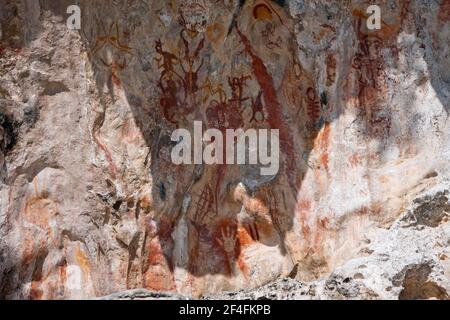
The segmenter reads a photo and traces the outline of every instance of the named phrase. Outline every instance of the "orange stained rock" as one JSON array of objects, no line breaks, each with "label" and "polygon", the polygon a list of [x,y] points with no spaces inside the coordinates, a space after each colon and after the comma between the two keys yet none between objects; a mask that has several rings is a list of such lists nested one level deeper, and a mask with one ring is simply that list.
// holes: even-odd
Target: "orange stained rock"
[{"label": "orange stained rock", "polygon": [[27,201],[24,214],[27,221],[36,225],[43,229],[49,228],[49,220],[51,215],[50,213],[54,204],[53,202],[47,199],[42,199],[34,198]]},{"label": "orange stained rock", "polygon": [[78,243],[75,253],[75,258],[79,267],[80,267],[83,273],[84,280],[87,280],[87,278],[90,274],[90,271],[89,260],[85,253],[82,249]]},{"label": "orange stained rock", "polygon": [[329,145],[329,140],[331,129],[331,124],[327,122],[319,133],[315,141],[315,145],[314,148],[317,148],[323,150],[323,149],[327,149]]},{"label": "orange stained rock", "polygon": [[321,155],[320,160],[321,158],[321,162],[325,169],[328,171],[328,167],[329,157],[328,153],[326,151]]},{"label": "orange stained rock", "polygon": [[266,222],[259,223],[256,225],[258,229],[258,234],[260,238],[269,238],[274,232],[274,221],[270,220],[270,222],[268,221],[270,223],[264,223]]},{"label": "orange stained rock", "polygon": [[28,266],[33,266],[32,277],[30,286],[30,290],[28,294],[30,300],[39,300],[43,298],[44,291],[42,290],[41,285],[43,280],[42,269],[42,264],[40,268],[38,265],[39,263],[43,263],[43,261],[37,261],[41,258],[38,254],[45,252],[45,239],[41,239],[41,240],[34,238],[34,233],[28,231],[25,236],[24,243],[25,248],[24,249],[22,255],[23,260],[22,265],[27,266],[21,271],[26,274]]},{"label": "orange stained rock", "polygon": [[166,223],[160,222],[159,228],[154,223],[149,234],[153,236],[153,237],[147,245],[146,253],[148,252],[144,268],[145,278],[145,287],[157,291],[163,291],[165,290],[170,291],[175,289],[173,277],[170,268],[170,263],[165,255],[161,237],[167,236],[168,230],[169,228]]},{"label": "orange stained rock", "polygon": [[31,284],[29,295],[29,299],[32,300],[41,300],[43,296],[43,291],[40,286],[42,286],[41,285],[40,281],[32,281]]},{"label": "orange stained rock", "polygon": [[63,288],[67,280],[67,261],[64,261],[64,264],[58,268],[59,278],[58,276],[59,282],[59,286],[60,284]]},{"label": "orange stained rock", "polygon": [[273,17],[272,12],[268,6],[264,4],[259,4],[255,6],[253,10],[253,15],[255,19],[262,20],[272,20]]},{"label": "orange stained rock", "polygon": [[[375,30],[371,31],[369,35],[378,36],[383,39],[386,40],[390,40],[395,38],[399,33],[402,27],[402,24],[403,20],[400,14],[398,23],[391,24],[387,24],[385,21],[381,20],[381,24],[382,26],[380,30]],[[354,9],[352,13],[352,15],[358,19],[362,19],[360,20],[364,22],[369,18],[369,15],[359,9]]]},{"label": "orange stained rock", "polygon": [[152,205],[152,201],[149,196],[145,195],[140,199],[139,204],[141,209],[145,212],[150,212]]},{"label": "orange stained rock", "polygon": [[150,242],[148,246],[148,251],[149,253],[147,258],[148,262],[148,264],[153,266],[156,265],[165,265],[166,261],[161,244],[158,238],[153,238]]},{"label": "orange stained rock", "polygon": [[21,257],[22,261],[21,264],[23,267],[20,272],[21,278],[26,274],[29,267],[34,264],[34,260],[36,259],[37,253],[45,247],[45,241],[42,239],[36,239],[35,234],[29,230],[25,230],[22,235],[21,250]]},{"label": "orange stained rock", "polygon": [[34,191],[34,195],[26,201],[24,213],[24,217],[27,221],[40,227],[40,228],[51,232],[49,224],[49,220],[57,214],[58,210],[57,206],[55,202],[47,198],[48,195],[46,189],[45,180],[43,179],[40,187],[38,177],[33,178]]},{"label": "orange stained rock", "polygon": [[206,35],[209,42],[215,43],[222,39],[224,39],[223,38],[225,34],[225,29],[223,25],[219,23],[214,23],[210,25],[209,25],[206,30]]},{"label": "orange stained rock", "polygon": [[175,285],[173,280],[173,276],[167,269],[162,266],[154,266],[146,273],[145,280],[145,288],[156,291],[175,291]]},{"label": "orange stained rock", "polygon": [[[248,274],[248,268],[245,262],[245,258],[242,254],[242,249],[249,246],[255,242],[252,238],[247,229],[240,225],[237,228],[237,243],[236,243],[238,251],[236,254],[237,258],[237,265],[240,270],[243,274],[245,276],[249,275]],[[228,262],[232,263],[234,262],[230,261]]]},{"label": "orange stained rock", "polygon": [[319,133],[315,141],[315,144],[314,149],[317,149],[321,153],[320,158],[321,163],[328,172],[329,166],[328,167],[329,162],[329,157],[328,152],[330,141],[330,137],[331,127],[330,123],[326,123],[325,125]]},{"label": "orange stained rock", "polygon": [[246,247],[254,243],[255,242],[249,232],[249,230],[241,225],[238,228],[237,232],[238,234],[238,241],[240,246],[242,247]]}]

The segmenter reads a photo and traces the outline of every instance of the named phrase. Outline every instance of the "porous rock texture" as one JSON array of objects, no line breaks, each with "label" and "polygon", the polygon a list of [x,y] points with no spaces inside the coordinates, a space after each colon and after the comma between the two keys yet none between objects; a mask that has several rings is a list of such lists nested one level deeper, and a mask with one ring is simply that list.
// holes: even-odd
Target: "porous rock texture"
[{"label": "porous rock texture", "polygon": [[[450,287],[450,142],[449,113],[450,109],[450,0],[380,0],[381,30],[366,30],[367,8],[374,1],[358,0],[113,0],[1,0],[0,5],[0,299],[49,299],[158,297],[356,299],[448,299]],[[171,162],[172,132],[179,127],[192,131],[194,120],[203,121],[204,128],[279,128],[281,167],[275,176],[260,176],[258,165],[176,165]],[[66,24],[68,6],[76,4],[81,8],[81,30],[70,30]]]}]

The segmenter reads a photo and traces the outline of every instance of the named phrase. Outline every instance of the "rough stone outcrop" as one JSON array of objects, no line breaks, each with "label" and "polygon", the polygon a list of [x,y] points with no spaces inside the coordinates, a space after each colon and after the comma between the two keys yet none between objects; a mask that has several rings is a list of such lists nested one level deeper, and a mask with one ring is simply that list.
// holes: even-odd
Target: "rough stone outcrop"
[{"label": "rough stone outcrop", "polygon": [[[449,299],[449,292],[450,278],[448,257],[450,252],[450,231],[448,227],[450,216],[447,212],[439,226],[427,226],[419,224],[418,221],[432,219],[436,214],[434,210],[436,204],[445,196],[445,204],[448,209],[448,194],[435,189],[427,191],[427,195],[422,196],[414,201],[415,205],[410,208],[387,230],[381,230],[372,238],[367,239],[367,247],[363,249],[358,257],[350,260],[322,279],[310,282],[300,282],[296,279],[286,278],[253,290],[224,293],[219,295],[205,297],[209,299],[307,299],[419,299]],[[297,278],[294,272],[291,277]]]},{"label": "rough stone outcrop", "polygon": [[173,293],[165,292],[157,292],[151,291],[144,289],[132,289],[123,292],[119,292],[106,296],[98,298],[97,300],[187,300],[192,298],[187,297]]},{"label": "rough stone outcrop", "polygon": [[[119,0],[2,0],[0,4],[0,299],[62,299],[99,297],[133,289],[114,298],[153,297],[153,292],[170,292],[175,297],[334,298],[447,299],[449,294],[450,131],[448,116],[450,109],[450,0],[380,0],[382,30],[366,30],[367,8],[373,1],[279,0]],[[171,134],[177,127],[192,130],[194,120],[202,121],[206,128],[268,128],[280,130],[281,165],[277,176],[259,176],[259,167],[247,165],[174,165],[171,160]],[[75,4],[81,8],[81,30],[68,30],[66,7]]]}]

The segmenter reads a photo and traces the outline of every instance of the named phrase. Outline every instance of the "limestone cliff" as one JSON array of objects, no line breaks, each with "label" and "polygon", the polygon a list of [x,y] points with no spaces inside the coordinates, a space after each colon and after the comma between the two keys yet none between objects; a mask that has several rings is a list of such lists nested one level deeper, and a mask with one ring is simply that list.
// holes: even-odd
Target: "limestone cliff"
[{"label": "limestone cliff", "polygon": [[[62,299],[98,297],[133,289],[167,292],[188,297],[213,297],[232,290],[231,297],[266,296],[282,298],[447,298],[450,287],[450,121],[450,0],[380,0],[381,30],[367,30],[367,8],[373,0],[275,0],[0,0],[0,299]],[[281,162],[278,175],[261,176],[257,165],[175,165],[171,160],[171,133],[178,128],[192,129],[193,121],[202,121],[206,128],[279,129]],[[73,4],[81,9],[81,30],[67,28],[67,8]],[[289,276],[298,280],[279,280]]]}]

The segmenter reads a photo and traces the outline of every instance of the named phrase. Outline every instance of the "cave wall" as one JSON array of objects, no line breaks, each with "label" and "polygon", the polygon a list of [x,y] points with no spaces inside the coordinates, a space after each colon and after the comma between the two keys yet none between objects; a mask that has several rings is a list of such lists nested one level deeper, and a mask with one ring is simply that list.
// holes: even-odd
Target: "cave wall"
[{"label": "cave wall", "polygon": [[[260,286],[293,273],[301,281],[320,279],[353,258],[372,254],[367,247],[373,237],[390,228],[414,199],[424,191],[439,187],[448,191],[450,83],[450,1],[378,1],[382,11],[382,29],[370,31],[366,26],[366,9],[372,1],[166,0],[87,1],[3,0],[0,5],[0,298],[50,299],[85,298],[136,288],[175,292],[192,296]],[[275,176],[261,176],[257,165],[174,165],[170,159],[172,131],[180,127],[192,131],[194,121],[202,121],[205,128],[280,129],[281,167]],[[81,8],[81,30],[68,30],[66,7],[74,4]],[[447,222],[439,218],[436,226],[448,228]]]}]

